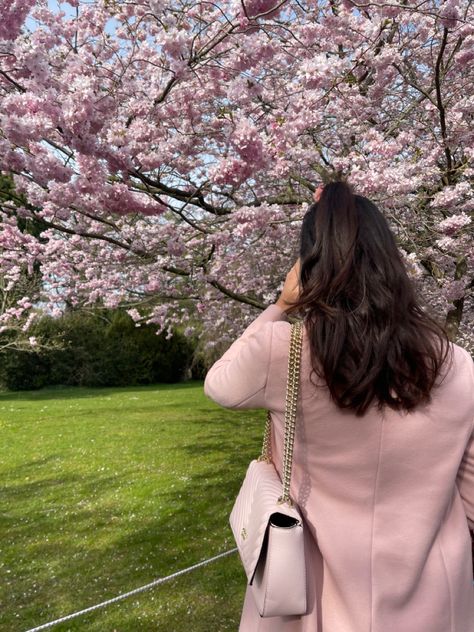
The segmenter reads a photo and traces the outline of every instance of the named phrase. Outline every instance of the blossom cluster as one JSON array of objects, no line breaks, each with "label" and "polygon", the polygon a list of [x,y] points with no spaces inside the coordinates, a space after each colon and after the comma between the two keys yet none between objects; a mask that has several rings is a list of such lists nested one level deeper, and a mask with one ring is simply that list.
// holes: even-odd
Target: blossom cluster
[{"label": "blossom cluster", "polygon": [[[0,315],[2,325],[26,318],[36,304],[58,313],[65,304],[124,306],[137,324],[153,321],[159,331],[178,324],[203,331],[202,341],[210,348],[224,346],[266,305],[277,298],[280,285],[296,256],[301,220],[318,181],[344,175],[358,192],[373,199],[387,216],[399,242],[409,272],[434,311],[467,346],[474,344],[474,317],[471,298],[474,260],[473,229],[473,163],[474,9],[469,0],[429,0],[422,6],[404,2],[366,4],[362,10],[347,0],[320,1],[229,0],[178,5],[168,0],[141,0],[137,3],[82,0],[56,3],[0,0],[0,101],[0,173],[11,175],[15,194],[0,198],[0,268],[5,293],[15,296]],[[40,273],[42,282],[34,295],[16,296],[22,278]]]}]

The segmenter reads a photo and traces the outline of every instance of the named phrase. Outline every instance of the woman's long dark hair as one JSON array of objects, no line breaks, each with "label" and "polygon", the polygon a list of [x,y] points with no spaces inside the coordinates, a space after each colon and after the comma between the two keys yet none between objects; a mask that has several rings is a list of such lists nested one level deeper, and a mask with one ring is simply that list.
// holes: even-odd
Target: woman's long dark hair
[{"label": "woman's long dark hair", "polygon": [[449,339],[444,329],[425,312],[417,300],[415,287],[407,274],[404,263],[386,219],[375,205],[366,198],[352,193],[351,188],[343,182],[334,182],[324,187],[320,200],[310,206],[303,220],[300,247],[300,296],[289,312],[298,311],[303,316],[310,343],[312,369],[323,379],[338,407],[352,409],[358,416],[362,416],[374,400],[380,409],[386,404],[393,409],[408,411],[431,400],[430,393],[450,349]]}]

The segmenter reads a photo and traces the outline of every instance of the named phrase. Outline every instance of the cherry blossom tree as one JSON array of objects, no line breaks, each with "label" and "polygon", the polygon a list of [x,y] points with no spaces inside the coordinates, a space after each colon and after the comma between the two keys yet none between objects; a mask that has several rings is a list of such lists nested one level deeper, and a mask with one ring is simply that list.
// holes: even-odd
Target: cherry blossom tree
[{"label": "cherry blossom tree", "polygon": [[[202,327],[207,345],[230,341],[258,311],[277,298],[284,277],[296,254],[300,221],[319,181],[344,175],[358,192],[377,202],[396,233],[408,269],[430,309],[446,322],[453,339],[474,350],[473,264],[474,52],[474,8],[469,0],[384,1],[346,0],[140,0],[70,0],[52,8],[46,1],[0,1],[0,171],[13,177],[17,198],[2,200],[0,215],[0,271],[8,287],[39,267],[43,283],[35,295],[24,295],[0,315],[0,328],[32,316],[31,304],[40,304],[57,314],[65,304],[79,307],[99,303],[106,307],[125,306],[136,322],[155,322],[158,330],[183,322],[190,331]],[[39,233],[21,230],[29,221],[40,227]]]}]

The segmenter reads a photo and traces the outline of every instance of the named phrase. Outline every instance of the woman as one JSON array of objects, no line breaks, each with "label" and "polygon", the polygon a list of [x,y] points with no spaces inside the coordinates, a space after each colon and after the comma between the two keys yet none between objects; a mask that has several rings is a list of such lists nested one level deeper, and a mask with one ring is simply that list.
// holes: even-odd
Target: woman
[{"label": "woman", "polygon": [[260,618],[247,588],[239,632],[474,632],[474,594],[469,527],[474,528],[474,365],[469,353],[448,340],[443,330],[421,309],[392,234],[381,212],[366,198],[353,194],[346,184],[339,182],[326,185],[303,219],[299,262],[290,270],[279,300],[265,309],[209,371],[205,383],[205,394],[228,408],[267,408],[272,415],[272,452],[275,465],[281,475],[285,388],[290,330],[289,313],[299,314],[304,322],[302,361],[291,492],[306,521],[309,607],[304,616]]}]

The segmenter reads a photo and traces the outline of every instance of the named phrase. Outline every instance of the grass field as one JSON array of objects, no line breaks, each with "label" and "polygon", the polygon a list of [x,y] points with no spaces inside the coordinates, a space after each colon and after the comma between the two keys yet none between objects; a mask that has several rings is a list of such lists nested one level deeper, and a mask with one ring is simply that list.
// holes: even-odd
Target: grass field
[{"label": "grass field", "polygon": [[[230,411],[217,407],[204,396],[201,381],[184,384],[102,389],[71,388],[0,394],[0,515],[0,631],[20,632],[117,595],[184,568],[235,546],[227,519],[249,461],[259,453],[264,422],[264,411]],[[232,632],[237,630],[246,581],[236,553],[156,588],[70,622],[54,626],[54,631],[124,632],[142,630],[164,630],[172,632]]]}]

